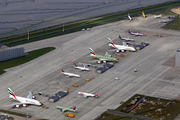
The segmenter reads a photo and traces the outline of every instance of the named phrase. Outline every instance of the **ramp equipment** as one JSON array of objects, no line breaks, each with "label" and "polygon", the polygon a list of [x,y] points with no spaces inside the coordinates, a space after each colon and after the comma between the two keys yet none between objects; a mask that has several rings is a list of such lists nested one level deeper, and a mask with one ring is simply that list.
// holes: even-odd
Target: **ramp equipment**
[{"label": "ramp equipment", "polygon": [[125,55],[121,54],[120,53],[121,57],[125,57],[123,56]]},{"label": "ramp equipment", "polygon": [[94,77],[92,78],[86,79],[86,81],[90,81],[90,80],[94,79]]},{"label": "ramp equipment", "polygon": [[64,116],[70,117],[74,118],[76,116],[73,114],[66,113]]}]

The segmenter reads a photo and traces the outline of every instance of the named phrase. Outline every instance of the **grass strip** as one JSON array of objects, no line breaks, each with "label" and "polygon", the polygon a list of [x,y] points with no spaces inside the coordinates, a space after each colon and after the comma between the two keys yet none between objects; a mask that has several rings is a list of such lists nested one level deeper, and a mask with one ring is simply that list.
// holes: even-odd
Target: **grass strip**
[{"label": "grass strip", "polygon": [[35,119],[38,120],[49,120],[47,119]]},{"label": "grass strip", "polygon": [[[14,115],[23,117],[27,117],[27,115],[25,114],[20,113],[16,112],[14,112],[6,110],[1,109],[0,112],[6,113]],[[29,118],[33,117],[30,115],[29,115],[28,114]]]},{"label": "grass strip", "polygon": [[29,54],[27,55],[26,56],[17,58],[2,62],[0,62],[0,75],[4,73],[5,72],[4,69],[5,69],[17,66],[21,64],[23,64],[32,60],[45,54],[55,49],[54,47],[46,47],[48,48],[44,48],[36,50],[30,52],[26,52]]},{"label": "grass strip", "polygon": [[177,19],[172,22],[169,22],[171,23],[164,25],[166,26],[161,27],[164,28],[169,29],[180,30],[180,18],[178,17]]},{"label": "grass strip", "polygon": [[110,113],[105,112],[103,113],[102,113],[100,117],[95,120],[140,120],[142,119],[128,117],[120,115],[118,115]]}]

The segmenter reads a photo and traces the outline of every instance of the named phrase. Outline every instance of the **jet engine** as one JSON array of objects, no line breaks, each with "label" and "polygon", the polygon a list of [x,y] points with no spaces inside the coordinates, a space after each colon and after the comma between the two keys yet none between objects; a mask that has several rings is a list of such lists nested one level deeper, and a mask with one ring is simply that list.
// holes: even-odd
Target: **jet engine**
[{"label": "jet engine", "polygon": [[36,99],[36,96],[32,96],[33,99]]},{"label": "jet engine", "polygon": [[27,105],[25,104],[23,104],[23,107],[27,107]]},{"label": "jet engine", "polygon": [[121,50],[116,50],[117,53],[121,52],[119,51]]},{"label": "jet engine", "polygon": [[14,105],[18,108],[20,108],[20,105]]}]

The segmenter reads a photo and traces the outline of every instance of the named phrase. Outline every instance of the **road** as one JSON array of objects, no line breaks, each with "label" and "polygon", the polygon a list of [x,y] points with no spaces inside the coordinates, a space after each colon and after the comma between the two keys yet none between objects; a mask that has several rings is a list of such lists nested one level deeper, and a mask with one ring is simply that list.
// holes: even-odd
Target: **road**
[{"label": "road", "polygon": [[155,120],[153,119],[140,116],[138,116],[130,114],[120,112],[110,111],[106,111],[109,113],[116,114],[129,117],[140,119],[145,120]]},{"label": "road", "polygon": [[[7,87],[10,87],[14,91],[16,95],[26,97],[29,91],[44,92],[48,93],[52,95],[56,93],[57,89],[65,91],[70,86],[70,91],[68,95],[55,103],[48,102],[46,97],[40,96],[36,96],[38,100],[44,103],[50,109],[45,109],[35,106],[30,106],[27,108],[30,115],[41,118],[44,118],[54,120],[67,120],[72,119],[64,116],[65,115],[54,107],[58,105],[65,107],[75,105],[78,110],[75,114],[75,119],[84,120],[94,119],[95,118],[108,109],[114,109],[118,107],[120,101],[125,101],[132,97],[135,94],[140,94],[168,99],[172,99],[172,88],[174,83],[174,97],[177,97],[180,86],[179,79],[179,69],[172,66],[162,65],[175,55],[175,51],[180,45],[179,36],[179,31],[161,29],[161,34],[167,35],[168,37],[160,37],[149,35],[150,33],[159,34],[159,25],[165,25],[158,23],[159,19],[153,19],[153,15],[148,15],[148,18],[137,17],[136,16],[132,22],[125,20],[100,26],[93,28],[89,31],[82,31],[37,42],[16,46],[17,47],[24,47],[26,51],[29,51],[45,47],[53,46],[57,49],[25,64],[12,68],[8,69],[6,73],[0,76],[0,88],[1,108],[18,112],[25,113],[26,115],[26,107],[12,109],[4,107],[4,105],[15,103],[13,100],[4,98],[8,95]],[[125,57],[123,58],[120,57],[119,63],[116,63],[114,67],[102,74],[95,73],[95,68],[90,68],[91,72],[79,71],[73,68],[72,61],[73,56],[73,62],[82,62],[86,63],[94,59],[89,56],[89,46],[98,54],[104,55],[106,51],[113,48],[108,46],[108,42],[107,38],[110,37],[116,43],[122,44],[118,37],[120,33],[124,37],[128,37],[135,39],[138,43],[143,41],[151,43],[150,45],[136,52],[123,53]],[[81,75],[81,78],[75,78],[75,82],[79,87],[76,88],[72,87],[72,78],[64,77],[61,73],[62,68],[67,72],[73,72]],[[79,91],[88,92],[96,91],[100,94],[99,98],[84,98],[80,95],[76,95]],[[131,28],[134,31],[139,31],[146,32],[148,35],[144,37],[140,37],[130,36],[126,31]],[[90,78],[94,77],[96,78],[89,82],[85,81],[86,78]],[[21,94],[21,81],[20,76],[22,76],[22,87],[23,91]],[[114,76],[120,78],[120,80],[114,80]],[[138,68],[138,72],[134,72],[134,68]],[[113,51],[108,53],[114,56]],[[121,56],[119,52],[117,56]],[[174,74],[171,74],[172,70]]]}]

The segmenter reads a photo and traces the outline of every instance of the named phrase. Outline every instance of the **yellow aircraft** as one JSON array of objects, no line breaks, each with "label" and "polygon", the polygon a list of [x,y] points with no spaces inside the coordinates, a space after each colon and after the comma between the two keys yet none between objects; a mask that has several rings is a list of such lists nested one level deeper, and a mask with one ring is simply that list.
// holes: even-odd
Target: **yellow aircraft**
[{"label": "yellow aircraft", "polygon": [[144,11],[142,11],[142,14],[145,19],[146,16],[146,14],[145,16]]}]

